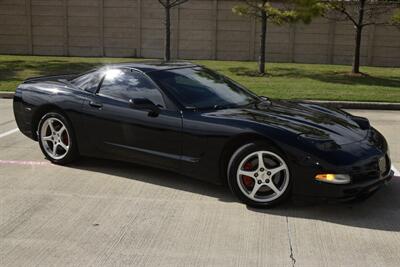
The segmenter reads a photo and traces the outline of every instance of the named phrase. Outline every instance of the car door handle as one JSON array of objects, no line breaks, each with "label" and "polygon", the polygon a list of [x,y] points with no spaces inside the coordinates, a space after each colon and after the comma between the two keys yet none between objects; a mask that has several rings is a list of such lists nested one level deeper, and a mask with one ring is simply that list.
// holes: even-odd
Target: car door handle
[{"label": "car door handle", "polygon": [[104,106],[100,103],[92,101],[90,101],[89,104],[90,106],[98,108],[102,108],[100,107]]}]

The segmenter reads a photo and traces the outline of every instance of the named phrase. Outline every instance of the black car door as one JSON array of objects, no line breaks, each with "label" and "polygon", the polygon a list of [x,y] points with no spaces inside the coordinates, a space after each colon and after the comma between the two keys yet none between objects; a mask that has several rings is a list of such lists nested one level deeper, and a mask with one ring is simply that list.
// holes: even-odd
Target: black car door
[{"label": "black car door", "polygon": [[[90,145],[98,156],[132,161],[161,167],[178,168],[180,163],[181,155],[181,141],[182,121],[181,114],[168,100],[161,90],[143,73],[128,69],[108,69],[97,92],[93,94],[85,101],[83,110],[84,126],[88,133]],[[129,103],[136,99],[147,99],[159,107],[159,112],[155,114],[147,110],[133,108]]]}]

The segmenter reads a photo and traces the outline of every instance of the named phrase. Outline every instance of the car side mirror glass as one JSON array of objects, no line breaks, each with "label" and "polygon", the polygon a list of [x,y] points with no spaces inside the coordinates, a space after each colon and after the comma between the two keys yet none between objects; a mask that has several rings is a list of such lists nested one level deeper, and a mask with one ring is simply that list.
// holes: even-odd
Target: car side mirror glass
[{"label": "car side mirror glass", "polygon": [[146,98],[135,98],[129,100],[129,104],[130,108],[140,110],[144,110],[149,111],[149,115],[152,116],[157,116],[160,112],[160,108],[150,100]]}]

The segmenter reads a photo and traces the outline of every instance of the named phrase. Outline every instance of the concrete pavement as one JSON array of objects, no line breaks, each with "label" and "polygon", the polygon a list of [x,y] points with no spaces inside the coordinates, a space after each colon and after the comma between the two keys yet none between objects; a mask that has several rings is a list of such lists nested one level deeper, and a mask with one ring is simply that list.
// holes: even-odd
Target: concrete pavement
[{"label": "concrete pavement", "polygon": [[[69,167],[51,165],[45,160],[37,144],[16,131],[0,137],[0,266],[24,266],[28,265],[53,266],[79,265],[108,266],[122,265],[141,266],[353,266],[399,266],[400,226],[400,179],[395,179],[371,198],[361,203],[302,205],[290,202],[276,208],[265,210],[251,209],[240,203],[224,188],[189,179],[176,174],[130,164],[91,159],[85,159]],[[357,111],[356,114],[370,118],[372,122],[388,139],[394,164],[400,168],[400,112],[390,111]],[[12,101],[0,99],[0,135],[16,128],[12,112]]]}]

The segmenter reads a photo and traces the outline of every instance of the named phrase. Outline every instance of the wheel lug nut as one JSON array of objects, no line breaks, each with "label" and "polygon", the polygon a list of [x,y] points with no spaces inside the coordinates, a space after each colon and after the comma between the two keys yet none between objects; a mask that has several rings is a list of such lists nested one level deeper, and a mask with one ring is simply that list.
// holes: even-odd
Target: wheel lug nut
[{"label": "wheel lug nut", "polygon": [[255,173],[254,176],[257,177],[258,177],[258,173]]},{"label": "wheel lug nut", "polygon": [[267,175],[271,175],[271,172],[267,172]]},{"label": "wheel lug nut", "polygon": [[260,180],[258,180],[258,184],[261,184],[263,182]]},{"label": "wheel lug nut", "polygon": [[264,170],[265,169],[261,168],[260,171],[263,172]]},{"label": "wheel lug nut", "polygon": [[268,183],[271,181],[268,179],[266,179],[265,182]]}]

